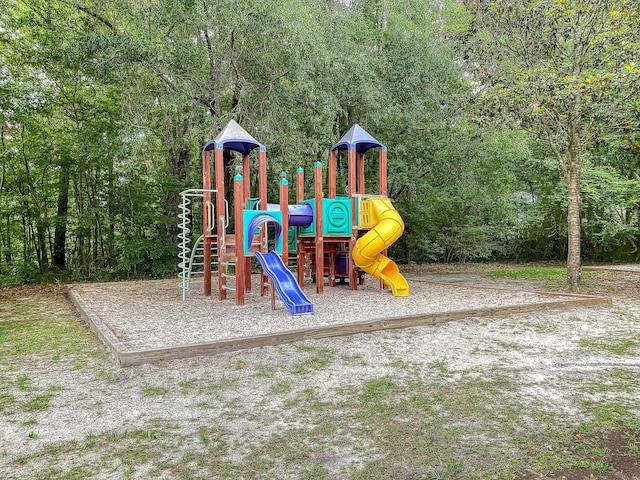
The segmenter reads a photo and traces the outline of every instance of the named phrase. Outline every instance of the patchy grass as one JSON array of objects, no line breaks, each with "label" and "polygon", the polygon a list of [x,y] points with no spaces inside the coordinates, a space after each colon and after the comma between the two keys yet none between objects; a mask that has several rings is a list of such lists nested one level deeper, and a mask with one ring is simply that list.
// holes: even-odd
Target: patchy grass
[{"label": "patchy grass", "polygon": [[[595,478],[640,478],[623,463],[639,456],[640,446],[640,419],[632,401],[640,393],[635,369],[620,367],[584,372],[567,371],[566,380],[576,394],[571,415],[554,408],[553,400],[530,394],[519,380],[528,374],[495,364],[460,368],[459,357],[439,358],[423,361],[381,354],[380,376],[366,354],[328,347],[329,341],[300,343],[269,349],[269,356],[257,351],[218,357],[205,361],[162,363],[154,366],[117,370],[112,367],[99,344],[68,310],[49,298],[32,299],[24,297],[9,298],[0,308],[0,383],[0,425],[18,429],[28,452],[0,443],[0,475],[42,479],[107,477],[111,478],[330,479],[472,479]],[[148,405],[165,402],[167,415],[145,413],[90,435],[69,433],[70,441],[48,440],[47,427],[56,404],[82,402],[82,408],[96,408],[96,420],[104,409],[123,408],[127,400],[144,398]],[[603,356],[638,355],[638,329],[612,336],[583,339],[581,354]],[[41,379],[42,370],[80,367],[100,355],[92,370],[76,373],[88,386],[85,392],[70,392]],[[529,326],[518,339],[489,342],[474,350],[475,354],[491,352],[518,354],[527,346],[526,336],[550,332],[552,322],[537,329]],[[591,321],[589,315],[569,319],[579,327]],[[393,353],[393,344],[387,341],[378,346]],[[351,375],[353,382],[339,382],[342,373]],[[638,319],[628,314],[630,325]],[[398,343],[406,338],[398,332]]]},{"label": "patchy grass", "polygon": [[581,380],[580,385],[580,389],[586,393],[591,395],[606,394],[632,394],[634,390],[634,383],[637,379],[637,373],[632,370],[628,370],[623,368],[612,368],[604,371],[594,376],[588,380]]},{"label": "patchy grass", "polygon": [[333,349],[311,347],[307,345],[300,345],[296,344],[295,347],[299,351],[307,353],[306,358],[292,367],[291,373],[295,375],[306,375],[318,370],[326,369],[332,361],[336,358],[336,353]]},{"label": "patchy grass", "polygon": [[[38,365],[46,365],[50,366],[63,364],[75,370],[83,368],[89,361],[104,358],[104,350],[95,337],[78,320],[59,290],[43,287],[30,287],[26,291],[24,287],[16,290],[0,290],[0,382],[2,389],[0,396],[0,412],[6,420],[26,428],[39,425],[39,414],[50,410],[52,401],[65,388],[57,385],[41,386],[38,378]],[[30,440],[37,440],[41,437],[38,431],[28,431],[24,436]],[[25,293],[32,290],[42,293],[40,298]]]},{"label": "patchy grass", "polygon": [[26,374],[22,374],[17,377],[15,384],[19,391],[28,391],[34,389],[31,385],[31,381],[27,375]]},{"label": "patchy grass", "polygon": [[375,438],[378,449],[377,457],[367,462],[352,478],[362,479],[411,478],[506,478],[520,467],[523,459],[509,460],[509,445],[504,439],[512,436],[518,439],[526,422],[509,392],[515,386],[504,378],[480,381],[469,378],[451,385],[446,383],[424,382],[415,378],[410,384],[383,377],[366,383],[353,403],[352,414],[363,438]]},{"label": "patchy grass", "polygon": [[0,311],[0,363],[10,362],[14,357],[45,357],[50,361],[58,361],[64,357],[97,356],[103,352],[101,346],[91,332],[80,323],[69,308],[59,299],[48,300],[28,297],[13,298],[4,296],[0,293],[0,301],[4,304]]},{"label": "patchy grass", "polygon": [[292,386],[290,382],[286,381],[282,381],[274,384],[270,386],[270,392],[276,395],[284,394],[288,393],[292,390]]},{"label": "patchy grass", "polygon": [[142,390],[143,395],[146,397],[150,397],[163,396],[168,395],[170,391],[167,387],[163,386],[145,386]]},{"label": "patchy grass", "polygon": [[525,267],[502,268],[489,270],[488,275],[499,278],[517,279],[535,281],[556,282],[560,280],[566,281],[567,275],[567,271],[566,267],[543,266],[523,266]]},{"label": "patchy grass", "polygon": [[48,407],[50,402],[53,397],[53,393],[47,393],[43,394],[34,396],[24,403],[23,407],[25,411],[30,412],[43,410]]},{"label": "patchy grass", "polygon": [[640,332],[622,332],[617,335],[613,334],[601,337],[590,339],[582,339],[578,342],[581,347],[594,351],[602,351],[622,356],[625,355],[636,355],[640,349]]},{"label": "patchy grass", "polygon": [[635,480],[640,478],[640,463],[637,458],[640,447],[640,425],[637,414],[622,405],[585,401],[586,411],[592,414],[591,420],[583,423],[569,432],[564,431],[558,435],[558,442],[547,452],[540,452],[531,461],[528,473],[513,477],[519,480],[532,480],[540,478],[597,479],[614,479],[623,478]]},{"label": "patchy grass", "polygon": [[190,394],[194,391],[198,383],[198,379],[196,378],[188,378],[190,379],[183,380],[179,382],[180,391],[185,395],[189,395]]},{"label": "patchy grass", "polygon": [[276,371],[276,370],[275,366],[271,365],[264,364],[260,364],[255,367],[256,372],[254,376],[262,378],[267,378],[267,379],[271,378],[275,375]]},{"label": "patchy grass", "polygon": [[[534,265],[529,265],[525,266],[517,266],[506,268],[490,268],[487,273],[488,276],[502,279],[521,280],[541,283],[547,288],[553,288],[561,291],[567,288],[567,268],[562,266]],[[582,282],[581,289],[587,289],[591,287],[592,282],[598,278],[599,272],[582,270]]]},{"label": "patchy grass", "polygon": [[16,399],[14,395],[7,393],[0,393],[0,412],[4,412],[6,410],[16,402]]}]

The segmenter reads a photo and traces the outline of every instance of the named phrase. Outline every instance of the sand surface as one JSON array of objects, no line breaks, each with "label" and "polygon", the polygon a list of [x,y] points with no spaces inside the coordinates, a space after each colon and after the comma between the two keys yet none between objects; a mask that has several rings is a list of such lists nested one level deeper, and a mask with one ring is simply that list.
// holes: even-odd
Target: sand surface
[{"label": "sand surface", "polygon": [[254,291],[246,295],[244,305],[238,307],[231,291],[227,300],[220,301],[217,296],[217,285],[213,285],[214,296],[205,298],[201,279],[194,281],[184,302],[177,280],[151,280],[107,283],[82,283],[71,286],[75,295],[81,297],[87,307],[113,334],[121,343],[120,348],[125,351],[145,350],[211,342],[325,326],[437,313],[565,300],[572,297],[550,297],[542,293],[426,282],[419,279],[410,280],[410,297],[394,297],[388,289],[381,291],[378,282],[373,280],[355,290],[349,290],[348,286],[325,287],[323,294],[316,294],[314,284],[305,284],[305,292],[314,305],[314,314],[291,315],[277,296],[273,310],[270,296],[260,296],[254,279]]}]

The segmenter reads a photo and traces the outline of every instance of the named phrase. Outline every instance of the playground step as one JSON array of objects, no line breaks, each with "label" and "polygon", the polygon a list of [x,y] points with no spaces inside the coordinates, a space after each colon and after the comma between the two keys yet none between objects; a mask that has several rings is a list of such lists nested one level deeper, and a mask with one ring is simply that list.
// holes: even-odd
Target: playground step
[{"label": "playground step", "polygon": [[[205,264],[204,259],[204,253],[205,251],[203,243],[197,243],[193,249],[190,266],[190,274],[203,273],[203,268]],[[217,267],[218,261],[218,256],[217,245],[211,243],[211,264],[213,268]]]},{"label": "playground step", "polygon": [[[224,245],[228,248],[235,248],[236,241],[235,240],[235,234],[226,234],[225,237],[225,241]],[[257,251],[261,245],[260,236],[256,234],[252,239],[251,247],[251,251]],[[218,236],[214,234],[206,235],[206,240],[211,241],[212,248],[218,245]],[[199,248],[203,249],[203,246],[199,246]]]}]

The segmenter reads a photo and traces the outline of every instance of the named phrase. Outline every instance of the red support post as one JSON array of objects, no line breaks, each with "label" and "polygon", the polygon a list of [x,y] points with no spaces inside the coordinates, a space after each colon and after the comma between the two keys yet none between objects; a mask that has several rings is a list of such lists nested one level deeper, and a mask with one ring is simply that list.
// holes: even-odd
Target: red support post
[{"label": "red support post", "polygon": [[203,153],[202,169],[203,173],[203,233],[204,237],[203,241],[204,255],[204,296],[211,296],[211,239],[208,234],[213,227],[210,223],[210,209],[214,207],[211,201],[211,171],[210,151],[208,150]]},{"label": "red support post", "polygon": [[226,252],[226,248],[221,248],[221,246],[226,244],[225,239],[225,232],[226,214],[224,192],[224,173],[223,150],[220,148],[215,148],[215,155],[216,198],[216,222],[218,241],[218,280],[219,300],[226,300],[226,275],[227,271],[226,266],[227,259]]},{"label": "red support post", "polygon": [[355,207],[355,200],[353,196],[356,192],[356,155],[355,148],[350,148],[348,151],[348,195],[351,200],[352,198],[352,224],[356,226]]},{"label": "red support post", "polygon": [[244,305],[245,279],[245,267],[243,247],[243,195],[244,189],[242,176],[238,174],[234,178],[234,190],[235,232],[235,271],[236,305]]},{"label": "red support post", "polygon": [[[356,210],[356,200],[353,196],[356,192],[356,153],[355,148],[349,148],[348,153],[348,195],[352,203],[352,228],[348,251],[353,252],[357,239],[358,232],[356,227],[357,223]],[[357,277],[353,264],[352,256],[351,255],[349,265],[349,280],[350,290],[354,290],[357,289],[356,281]]]},{"label": "red support post", "polygon": [[380,148],[379,159],[379,194],[383,196],[387,196],[387,152],[385,148]]},{"label": "red support post", "polygon": [[261,210],[267,210],[267,171],[266,152],[261,149],[258,155],[258,171],[259,193],[259,201],[260,203],[258,207]]},{"label": "red support post", "polygon": [[364,154],[357,154],[357,173],[358,177],[357,182],[357,187],[358,193],[362,194],[366,193],[365,178],[365,169]]},{"label": "red support post", "polygon": [[[386,148],[380,148],[379,157],[379,194],[383,196],[387,196],[387,153]],[[380,290],[385,290],[385,285],[381,277],[380,282]],[[389,255],[387,249],[384,249],[381,253],[385,256]]]},{"label": "red support post", "polygon": [[[242,205],[243,210],[247,208],[247,203],[250,196],[250,157],[248,153],[243,156],[243,173],[244,193]],[[251,256],[243,257],[245,264],[244,268],[245,278],[245,292],[251,292]],[[250,248],[251,244],[247,247]]]},{"label": "red support post", "polygon": [[247,208],[247,202],[250,197],[250,158],[249,154],[243,154],[243,164],[242,173],[244,186],[243,193],[243,202],[242,207],[243,209]]},{"label": "red support post", "polygon": [[316,262],[316,290],[318,294],[323,294],[324,278],[324,244],[323,233],[322,210],[323,197],[322,180],[322,165],[320,161],[315,164],[315,195],[316,219],[316,233],[315,240],[316,246],[315,250]]},{"label": "red support post", "polygon": [[[258,171],[259,193],[259,203],[258,208],[262,210],[267,210],[267,172],[266,151],[261,146],[258,155]],[[263,271],[260,275],[260,291],[262,297],[268,294],[268,286],[267,277]],[[260,241],[261,245],[259,251],[266,252],[266,227],[264,224],[261,228]]]},{"label": "red support post", "polygon": [[337,168],[336,161],[336,151],[331,151],[329,155],[329,160],[328,183],[328,198],[332,199],[336,198],[336,177],[337,171],[336,173]]},{"label": "red support post", "polygon": [[282,216],[282,232],[281,236],[282,246],[282,260],[285,265],[288,265],[288,189],[288,182],[286,178],[286,172],[281,172],[280,189],[280,205]]},{"label": "red support post", "polygon": [[296,203],[299,204],[304,200],[304,169],[300,166],[297,171],[296,197]]},{"label": "red support post", "polygon": [[[304,286],[304,269],[305,255],[302,251],[302,246],[298,238],[297,273],[297,280],[300,287],[303,288]],[[300,166],[297,171],[296,199],[296,203],[299,204],[304,200],[304,169]]]}]

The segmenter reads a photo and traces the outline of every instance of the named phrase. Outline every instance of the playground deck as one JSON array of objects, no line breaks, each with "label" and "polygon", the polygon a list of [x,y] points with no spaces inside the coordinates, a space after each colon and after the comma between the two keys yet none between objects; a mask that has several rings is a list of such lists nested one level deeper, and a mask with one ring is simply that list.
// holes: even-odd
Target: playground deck
[{"label": "playground deck", "polygon": [[247,295],[245,306],[236,306],[232,298],[221,302],[215,297],[204,298],[201,281],[195,280],[184,303],[177,280],[152,280],[105,283],[80,283],[69,287],[69,296],[84,320],[109,348],[119,365],[128,366],[180,358],[186,358],[311,339],[371,332],[378,330],[430,325],[473,317],[507,315],[545,309],[560,309],[584,306],[611,304],[610,298],[603,297],[522,291],[431,282],[410,279],[411,297],[395,297],[387,290],[380,292],[378,280],[371,280],[354,292],[344,285],[326,289],[323,295],[315,294],[315,285],[305,285],[305,292],[314,305],[315,314],[292,316],[277,296],[272,310],[270,297],[261,297],[255,290]]}]

